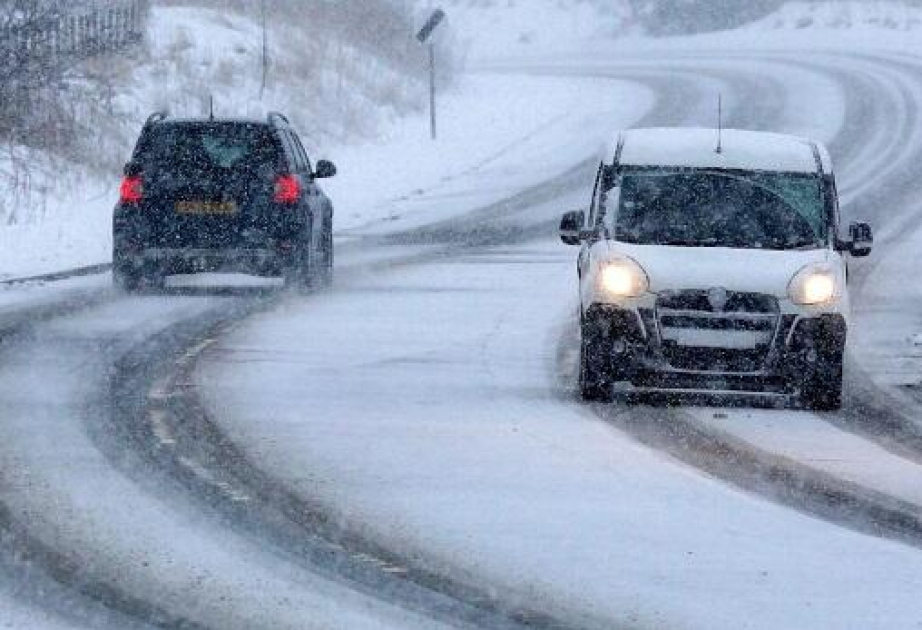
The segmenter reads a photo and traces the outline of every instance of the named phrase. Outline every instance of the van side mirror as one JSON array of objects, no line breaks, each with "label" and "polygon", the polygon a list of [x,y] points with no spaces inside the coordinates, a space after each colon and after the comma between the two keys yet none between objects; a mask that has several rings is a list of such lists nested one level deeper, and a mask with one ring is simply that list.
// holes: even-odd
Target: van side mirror
[{"label": "van side mirror", "polygon": [[567,245],[576,246],[582,242],[584,233],[583,228],[585,221],[585,213],[579,210],[566,213],[561,220],[560,229],[560,237],[563,243]]},{"label": "van side mirror", "polygon": [[868,256],[872,253],[874,241],[872,227],[866,223],[853,223],[849,229],[849,235],[848,250],[851,255],[859,258]]},{"label": "van side mirror", "polygon": [[316,165],[314,176],[317,179],[333,178],[337,173],[337,169],[333,162],[326,160],[320,160]]}]

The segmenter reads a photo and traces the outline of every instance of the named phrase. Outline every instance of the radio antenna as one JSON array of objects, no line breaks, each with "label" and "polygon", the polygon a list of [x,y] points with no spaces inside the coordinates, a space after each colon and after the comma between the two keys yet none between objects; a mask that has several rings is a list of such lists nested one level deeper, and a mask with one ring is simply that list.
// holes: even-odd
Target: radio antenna
[{"label": "radio antenna", "polygon": [[214,108],[214,98],[213,94],[209,94],[209,118],[212,123],[215,119]]},{"label": "radio antenna", "polygon": [[718,93],[718,139],[716,151],[717,154],[723,154],[722,139],[723,124],[722,119],[722,93]]}]

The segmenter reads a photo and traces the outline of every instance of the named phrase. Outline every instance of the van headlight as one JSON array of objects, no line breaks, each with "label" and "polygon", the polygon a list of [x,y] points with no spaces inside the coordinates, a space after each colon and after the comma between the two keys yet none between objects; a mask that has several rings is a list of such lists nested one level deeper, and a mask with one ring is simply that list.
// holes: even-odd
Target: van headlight
[{"label": "van headlight", "polygon": [[642,296],[649,288],[649,280],[647,274],[639,264],[630,258],[620,258],[606,261],[600,265],[598,280],[600,290],[605,296],[613,298],[636,298]]},{"label": "van headlight", "polygon": [[803,269],[795,275],[789,286],[789,296],[795,304],[803,306],[814,306],[828,304],[833,302],[839,297],[838,276],[832,269],[824,266],[812,265]]}]

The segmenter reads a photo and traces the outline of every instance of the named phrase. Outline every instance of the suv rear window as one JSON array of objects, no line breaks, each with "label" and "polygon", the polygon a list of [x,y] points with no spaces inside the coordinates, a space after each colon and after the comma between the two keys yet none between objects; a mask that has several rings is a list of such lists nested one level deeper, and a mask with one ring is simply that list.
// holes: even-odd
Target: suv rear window
[{"label": "suv rear window", "polygon": [[192,171],[226,171],[278,169],[282,158],[282,151],[275,136],[269,128],[261,124],[219,122],[221,123],[174,123],[157,125],[146,133],[136,153],[135,160],[143,165],[145,169],[181,173]]}]

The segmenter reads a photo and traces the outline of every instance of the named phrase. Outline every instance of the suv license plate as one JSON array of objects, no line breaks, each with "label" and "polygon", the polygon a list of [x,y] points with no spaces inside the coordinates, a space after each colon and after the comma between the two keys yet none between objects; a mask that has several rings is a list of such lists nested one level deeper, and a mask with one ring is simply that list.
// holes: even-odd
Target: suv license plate
[{"label": "suv license plate", "polygon": [[180,201],[175,204],[176,213],[180,214],[189,215],[233,215],[237,213],[237,204],[231,201],[217,202],[187,201]]}]

